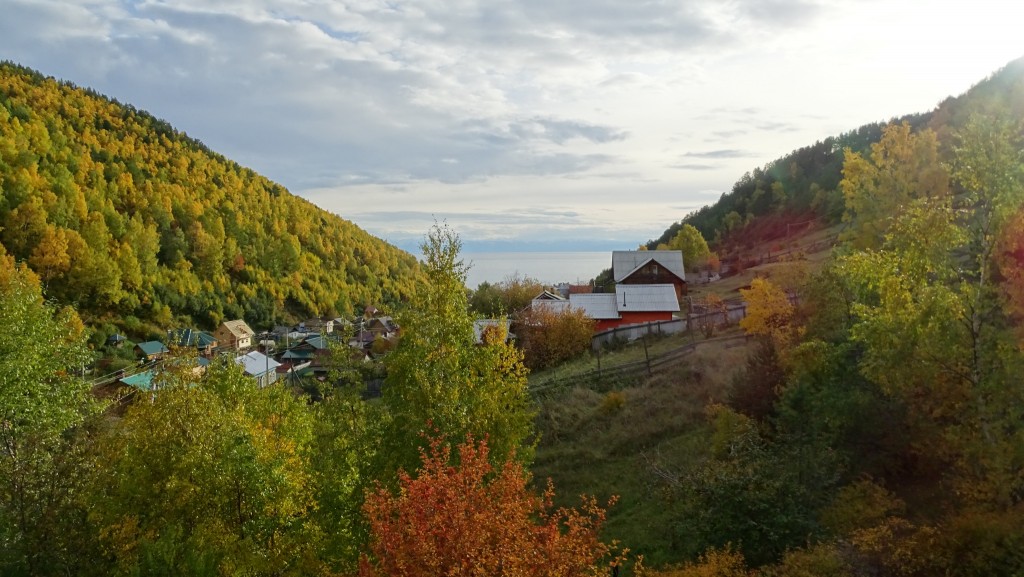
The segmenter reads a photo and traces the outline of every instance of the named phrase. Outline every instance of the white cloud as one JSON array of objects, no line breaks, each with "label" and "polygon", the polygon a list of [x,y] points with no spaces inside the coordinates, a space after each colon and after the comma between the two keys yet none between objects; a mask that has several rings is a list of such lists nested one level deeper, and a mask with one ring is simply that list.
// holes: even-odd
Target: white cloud
[{"label": "white cloud", "polygon": [[88,0],[7,0],[0,23],[0,55],[148,110],[216,150],[392,241],[421,237],[435,216],[449,215],[465,239],[622,238],[625,247],[651,238],[751,169],[799,147],[870,121],[926,110],[948,95],[959,93],[1024,51],[1016,25],[1023,9],[994,0],[931,3],[824,0],[646,0],[638,3],[621,0],[436,0],[380,2],[375,0]]}]

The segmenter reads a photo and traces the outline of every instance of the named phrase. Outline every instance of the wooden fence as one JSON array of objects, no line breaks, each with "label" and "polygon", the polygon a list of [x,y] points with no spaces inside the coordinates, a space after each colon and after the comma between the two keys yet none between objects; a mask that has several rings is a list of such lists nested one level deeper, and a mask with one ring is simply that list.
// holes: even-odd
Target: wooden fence
[{"label": "wooden fence", "polygon": [[544,397],[564,391],[575,386],[585,385],[594,390],[603,391],[621,388],[624,384],[644,376],[651,376],[667,365],[674,365],[700,347],[711,343],[736,342],[728,346],[740,346],[749,338],[745,335],[735,335],[688,343],[670,351],[656,355],[649,355],[646,340],[644,340],[645,359],[611,366],[602,366],[600,353],[595,355],[597,365],[594,369],[567,376],[549,379],[531,384],[529,388],[531,394],[536,397]]}]

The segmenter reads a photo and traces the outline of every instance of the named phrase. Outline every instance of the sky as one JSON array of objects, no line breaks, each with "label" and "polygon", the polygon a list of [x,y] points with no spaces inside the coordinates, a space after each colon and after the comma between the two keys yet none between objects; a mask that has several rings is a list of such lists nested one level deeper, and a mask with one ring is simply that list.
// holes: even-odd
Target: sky
[{"label": "sky", "polygon": [[693,210],[713,202],[745,173],[796,149],[867,123],[930,110],[948,96],[958,95],[1024,53],[1024,3],[1010,0],[933,1],[899,0],[267,0],[0,0],[0,56],[151,112],[215,150],[411,253],[435,222],[447,222],[461,237],[465,250],[489,251],[630,249],[655,237]]}]

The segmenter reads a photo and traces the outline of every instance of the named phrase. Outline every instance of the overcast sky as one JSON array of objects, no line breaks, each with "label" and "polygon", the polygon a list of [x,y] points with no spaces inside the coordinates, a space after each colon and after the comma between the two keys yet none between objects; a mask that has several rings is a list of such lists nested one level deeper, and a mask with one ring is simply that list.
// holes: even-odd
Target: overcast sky
[{"label": "overcast sky", "polygon": [[1018,1],[802,0],[379,0],[0,0],[0,59],[8,59],[147,110],[214,149],[380,237],[412,251],[434,220],[448,220],[469,248],[628,249],[654,237],[693,209],[713,202],[745,172],[798,148],[871,122],[931,109],[947,96],[956,95],[1024,53],[1024,3]]}]

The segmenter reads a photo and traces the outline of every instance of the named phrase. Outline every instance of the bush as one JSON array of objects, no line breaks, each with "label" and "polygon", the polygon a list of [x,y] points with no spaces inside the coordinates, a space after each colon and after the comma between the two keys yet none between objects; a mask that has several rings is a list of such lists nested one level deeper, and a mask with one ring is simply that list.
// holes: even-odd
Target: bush
[{"label": "bush", "polygon": [[595,322],[579,309],[569,309],[562,311],[554,311],[541,307],[528,310],[521,315],[517,329],[524,355],[524,364],[531,369],[541,369],[553,366],[576,357],[590,349]]}]

